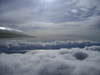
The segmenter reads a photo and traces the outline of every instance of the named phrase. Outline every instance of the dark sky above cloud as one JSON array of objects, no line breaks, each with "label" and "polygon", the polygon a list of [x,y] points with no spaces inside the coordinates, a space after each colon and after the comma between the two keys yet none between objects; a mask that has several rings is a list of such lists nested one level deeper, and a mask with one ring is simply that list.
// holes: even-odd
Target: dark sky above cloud
[{"label": "dark sky above cloud", "polygon": [[[0,25],[9,27],[13,28],[16,27],[16,28],[31,34],[34,35],[40,35],[38,36],[45,35],[51,35],[52,38],[55,35],[60,35],[59,38],[61,35],[61,39],[63,36],[63,38],[69,37],[73,39],[74,34],[75,35],[76,35],[78,40],[78,38],[80,39],[81,37],[81,40],[91,40],[98,41],[100,37],[100,21],[99,23],[100,17],[100,6],[99,8],[100,1],[98,0],[83,0],[85,1],[79,0],[15,0],[0,0]],[[68,35],[73,35],[71,36]],[[66,37],[65,36],[66,34]]]}]

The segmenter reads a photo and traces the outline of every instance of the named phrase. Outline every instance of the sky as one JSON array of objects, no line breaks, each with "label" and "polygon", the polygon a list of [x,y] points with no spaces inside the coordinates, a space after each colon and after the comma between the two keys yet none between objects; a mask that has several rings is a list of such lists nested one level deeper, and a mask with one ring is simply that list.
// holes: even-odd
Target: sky
[{"label": "sky", "polygon": [[[43,39],[47,38],[51,40],[51,39],[66,40],[85,40],[96,41],[100,41],[100,6],[99,8],[100,1],[98,0],[62,0],[0,0],[0,26],[8,27],[11,28],[15,28],[27,33],[33,35],[41,37],[42,35]],[[43,37],[46,36],[45,38]]]}]

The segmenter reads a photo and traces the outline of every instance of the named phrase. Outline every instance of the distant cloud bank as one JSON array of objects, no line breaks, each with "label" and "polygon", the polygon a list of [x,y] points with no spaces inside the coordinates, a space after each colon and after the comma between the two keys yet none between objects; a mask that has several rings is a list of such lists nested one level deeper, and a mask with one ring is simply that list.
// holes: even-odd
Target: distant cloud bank
[{"label": "distant cloud bank", "polygon": [[[14,50],[16,54],[16,50],[18,52],[19,50],[19,53],[22,49],[23,51],[28,50],[36,50],[43,49],[47,50],[50,49],[54,50],[58,49],[56,50],[63,48],[69,48],[67,49],[76,48],[86,48],[87,50],[90,49],[95,50],[96,47],[100,46],[100,43],[95,43],[97,42],[93,43],[95,42],[82,42],[68,41],[55,41],[47,42],[49,41],[45,42],[27,42],[13,41],[14,42],[9,42],[1,43],[0,46],[0,51],[3,52],[7,52],[5,53],[9,52],[9,54],[11,50],[12,51],[14,52]],[[100,52],[100,47],[99,50]]]}]

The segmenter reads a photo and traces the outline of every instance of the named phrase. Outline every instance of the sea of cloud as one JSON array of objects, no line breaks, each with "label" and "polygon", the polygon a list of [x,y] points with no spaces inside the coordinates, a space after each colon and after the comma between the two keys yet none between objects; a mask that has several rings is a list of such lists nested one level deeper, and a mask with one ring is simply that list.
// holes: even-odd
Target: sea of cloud
[{"label": "sea of cloud", "polygon": [[78,48],[67,49],[63,49],[63,48],[59,50],[50,50],[46,51],[44,50],[38,51],[40,50],[34,51],[30,51],[24,54],[19,53],[9,54],[1,53],[0,56],[0,75],[100,75],[100,46],[92,46],[90,47],[86,47],[82,49]]}]

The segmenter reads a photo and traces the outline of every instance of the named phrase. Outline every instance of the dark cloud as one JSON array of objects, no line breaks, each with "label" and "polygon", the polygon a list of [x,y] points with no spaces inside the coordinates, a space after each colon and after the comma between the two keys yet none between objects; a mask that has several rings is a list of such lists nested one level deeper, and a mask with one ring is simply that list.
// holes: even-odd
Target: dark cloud
[{"label": "dark cloud", "polygon": [[31,37],[31,36],[25,33],[20,30],[8,28],[4,27],[0,27],[0,39],[9,38],[13,38],[26,37]]},{"label": "dark cloud", "polygon": [[73,55],[77,58],[75,59],[82,60],[83,60],[87,58],[88,56],[89,55],[83,52],[77,52]]}]

